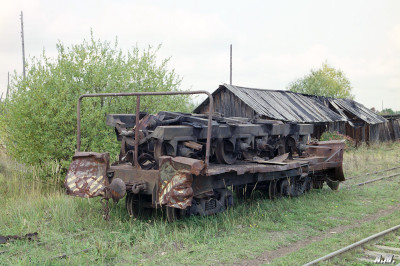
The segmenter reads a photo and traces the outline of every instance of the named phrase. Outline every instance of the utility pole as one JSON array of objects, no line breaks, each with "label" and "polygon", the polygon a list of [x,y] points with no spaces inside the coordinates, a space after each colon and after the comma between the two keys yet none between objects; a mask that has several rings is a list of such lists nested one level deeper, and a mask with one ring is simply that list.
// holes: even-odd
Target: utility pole
[{"label": "utility pole", "polygon": [[232,43],[230,46],[230,85],[232,85]]},{"label": "utility pole", "polygon": [[8,98],[9,90],[9,71],[8,73],[8,80],[7,87],[6,96],[6,100]]},{"label": "utility pole", "polygon": [[24,38],[23,21],[23,13],[21,10],[21,31],[22,45],[22,49],[23,65],[23,75],[24,79],[26,75],[25,72],[25,55],[24,42]]}]

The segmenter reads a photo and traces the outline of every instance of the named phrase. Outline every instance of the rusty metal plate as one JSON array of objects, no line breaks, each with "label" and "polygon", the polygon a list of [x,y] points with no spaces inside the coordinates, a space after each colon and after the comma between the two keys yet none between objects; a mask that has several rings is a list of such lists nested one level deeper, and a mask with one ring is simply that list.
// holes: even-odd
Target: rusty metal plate
[{"label": "rusty metal plate", "polygon": [[282,165],[275,165],[254,163],[238,162],[232,165],[214,164],[210,164],[210,165],[206,172],[206,175],[209,176],[217,175],[230,172],[234,172],[238,175],[242,175],[246,173],[261,173],[276,172],[289,170],[301,167],[305,163],[301,161],[297,161],[291,160]]},{"label": "rusty metal plate", "polygon": [[343,158],[343,153],[345,144],[345,140],[332,140],[330,141],[321,141],[313,143],[311,144],[313,145],[308,145],[306,150],[305,153],[311,157],[313,156],[324,157],[328,160],[326,161],[335,162],[342,162]]},{"label": "rusty metal plate", "polygon": [[176,157],[162,156],[160,159],[160,170],[159,193],[159,204],[165,205],[169,207],[184,209],[191,205],[193,196],[194,195],[192,187],[193,177],[192,175],[199,175],[204,167],[204,161],[182,157]]},{"label": "rusty metal plate", "polygon": [[319,158],[318,162],[313,163],[310,159],[310,170],[315,171],[331,169],[335,169],[335,174],[334,179],[340,181],[344,181],[345,179],[342,165],[343,157],[345,142],[344,140],[333,140],[329,141],[322,141],[316,142],[311,145],[310,144],[305,152],[307,156]]},{"label": "rusty metal plate", "polygon": [[106,172],[109,164],[109,153],[81,152],[76,152],[73,159],[66,176],[64,184],[68,195],[76,196],[86,198],[90,198],[104,195],[104,190],[108,184],[106,176]]}]

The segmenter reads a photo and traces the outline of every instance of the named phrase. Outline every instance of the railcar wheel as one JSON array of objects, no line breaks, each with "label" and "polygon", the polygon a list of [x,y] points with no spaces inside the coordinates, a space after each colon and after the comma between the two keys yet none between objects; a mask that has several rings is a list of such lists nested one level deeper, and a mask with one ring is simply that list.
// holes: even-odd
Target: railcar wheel
[{"label": "railcar wheel", "polygon": [[323,187],[323,183],[325,182],[318,180],[313,180],[312,183],[312,188],[315,189],[322,189]]},{"label": "railcar wheel", "polygon": [[128,193],[126,196],[126,200],[125,202],[127,211],[130,217],[138,218],[148,216],[151,214],[151,209],[147,208],[145,208],[145,199],[139,194]]},{"label": "railcar wheel", "polygon": [[277,198],[277,181],[273,180],[272,179],[269,183],[268,190],[268,195],[270,200],[273,200]]},{"label": "railcar wheel", "polygon": [[307,176],[304,181],[305,183],[305,187],[304,191],[307,192],[309,192],[311,190],[313,183],[312,185],[312,181],[311,177]]},{"label": "railcar wheel", "polygon": [[236,161],[236,157],[234,153],[234,146],[230,141],[222,139],[218,139],[216,143],[216,149],[215,154],[219,163],[222,164],[228,164],[230,165],[235,163]]},{"label": "railcar wheel", "polygon": [[156,161],[157,165],[159,162],[159,158],[164,155],[166,154],[165,147],[162,140],[157,140],[154,145],[154,157]]},{"label": "railcar wheel", "polygon": [[245,199],[243,200],[250,198],[254,188],[254,186],[246,185],[242,185],[240,186],[236,186],[235,191],[237,198],[241,199]]},{"label": "railcar wheel", "polygon": [[167,205],[166,209],[166,213],[168,222],[173,222],[183,218],[185,216],[186,210],[178,209],[179,208],[169,207]]},{"label": "railcar wheel", "polygon": [[157,140],[154,145],[154,158],[156,162],[157,167],[158,166],[159,160],[160,157],[166,155],[170,155],[171,157],[174,153],[175,154],[174,148],[172,145],[165,141],[161,140]]},{"label": "railcar wheel", "polygon": [[279,194],[282,196],[288,196],[288,197],[292,196],[294,189],[294,180],[288,178],[280,181],[279,186]]},{"label": "railcar wheel", "polygon": [[133,214],[133,210],[131,208],[133,207],[131,206],[132,198],[130,194],[132,193],[127,193],[125,200],[125,206],[127,210],[129,216],[133,216],[130,214]]}]

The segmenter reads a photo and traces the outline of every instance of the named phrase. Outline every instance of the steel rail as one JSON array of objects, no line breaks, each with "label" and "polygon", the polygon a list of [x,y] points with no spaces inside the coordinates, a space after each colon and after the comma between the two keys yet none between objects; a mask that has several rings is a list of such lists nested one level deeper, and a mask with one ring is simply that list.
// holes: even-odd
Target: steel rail
[{"label": "steel rail", "polygon": [[393,227],[376,234],[372,235],[357,242],[340,249],[329,254],[312,261],[306,264],[304,264],[304,266],[308,266],[317,264],[318,263],[329,259],[337,256],[350,250],[360,246],[370,241],[383,236],[387,234],[395,231],[399,229],[400,229],[400,225],[398,225]]},{"label": "steel rail", "polygon": [[397,173],[389,175],[382,177],[381,177],[374,179],[368,180],[360,183],[354,184],[344,185],[343,188],[344,189],[350,188],[358,186],[361,186],[378,181],[389,178],[393,177],[398,176],[400,175],[400,173]]},{"label": "steel rail", "polygon": [[400,175],[400,173],[396,173],[396,174],[389,175],[384,177],[379,177],[381,178],[374,179],[359,183],[353,186],[361,186],[374,182],[379,181],[384,179],[393,177],[398,176]]},{"label": "steel rail", "polygon": [[[187,91],[185,92],[148,92],[114,93],[107,93],[85,94],[81,95],[78,100],[77,105],[77,152],[79,152],[81,147],[81,103],[83,98],[94,97],[113,97],[132,96],[136,96],[136,124],[137,126],[139,121],[140,101],[140,96],[152,96],[175,95],[183,95],[202,94],[206,94],[209,99],[209,104],[207,136],[206,149],[205,163],[205,167],[208,168],[209,162],[211,143],[212,120],[213,106],[213,97],[209,92],[205,91]],[[134,166],[138,168],[140,167],[138,163],[138,156],[139,134],[139,128],[135,125],[135,151]]]},{"label": "steel rail", "polygon": [[[331,253],[320,258],[310,262],[306,264],[303,266],[314,265],[325,260],[332,258],[350,250],[366,243],[372,240],[389,233],[397,230],[400,229],[400,225],[391,228],[363,239],[357,242]],[[362,186],[371,183],[382,180],[388,178],[394,177],[400,175],[400,173],[395,173],[397,174],[394,174],[366,181],[361,183],[350,185],[344,188],[349,188],[358,186]],[[400,167],[394,167],[396,168],[385,169],[385,171],[393,170],[399,168],[400,168]]]},{"label": "steel rail", "polygon": [[361,174],[359,175],[346,178],[346,180],[345,181],[353,179],[357,177],[370,175],[377,174],[383,172],[385,172],[393,170],[400,168],[400,166],[396,167],[394,167],[381,170],[369,173]]}]

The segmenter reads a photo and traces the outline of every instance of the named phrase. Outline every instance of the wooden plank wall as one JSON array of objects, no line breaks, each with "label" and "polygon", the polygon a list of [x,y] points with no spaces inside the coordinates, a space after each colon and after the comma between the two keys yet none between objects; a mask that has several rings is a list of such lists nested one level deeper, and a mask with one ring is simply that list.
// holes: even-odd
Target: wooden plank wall
[{"label": "wooden plank wall", "polygon": [[366,140],[362,138],[364,137],[365,139],[365,132],[367,125],[365,125],[361,127],[356,128],[352,127],[349,123],[346,123],[345,126],[346,130],[345,128],[346,135],[350,137],[356,141],[356,145],[357,144],[360,142],[362,142]]},{"label": "wooden plank wall", "polygon": [[395,140],[395,139],[392,133],[391,132],[391,125],[390,121],[388,122],[378,124],[370,125],[370,129],[369,131],[370,137],[370,141],[373,142],[383,142]]},{"label": "wooden plank wall", "polygon": [[319,140],[320,139],[322,134],[327,131],[332,132],[337,132],[344,135],[346,134],[345,127],[345,122],[343,121],[337,121],[339,122],[321,123],[315,123],[314,126],[314,131],[311,137]]},{"label": "wooden plank wall", "polygon": [[396,140],[400,140],[400,119],[392,119],[394,120],[390,120],[391,126],[392,124],[393,134],[393,139]]},{"label": "wooden plank wall", "polygon": [[[246,104],[235,95],[229,91],[224,89],[217,93],[214,97],[214,112],[222,114],[226,117],[241,117],[254,118],[256,115],[255,111]],[[207,113],[209,108],[208,104],[200,109],[200,113]]]},{"label": "wooden plank wall", "polygon": [[393,141],[400,140],[400,119],[387,119],[390,121],[387,124],[389,129],[391,138]]}]

